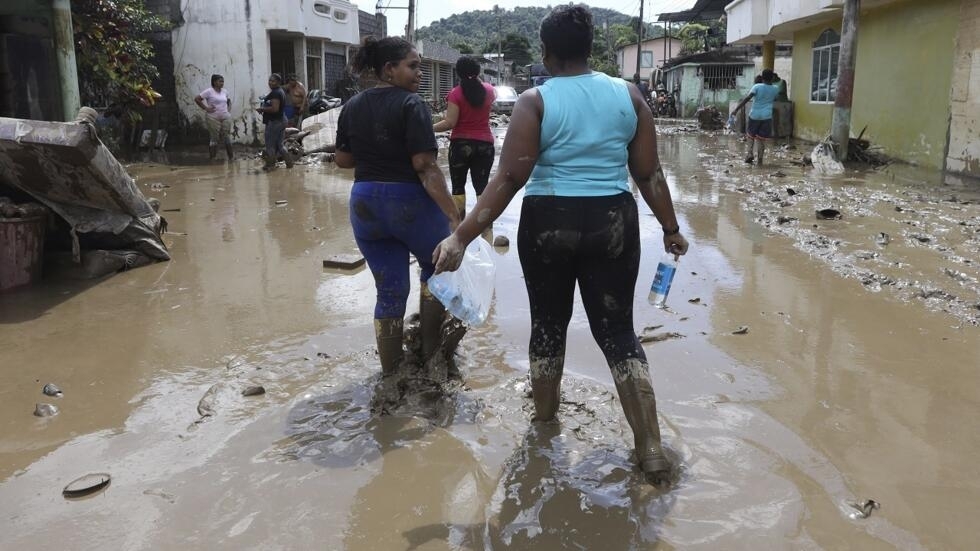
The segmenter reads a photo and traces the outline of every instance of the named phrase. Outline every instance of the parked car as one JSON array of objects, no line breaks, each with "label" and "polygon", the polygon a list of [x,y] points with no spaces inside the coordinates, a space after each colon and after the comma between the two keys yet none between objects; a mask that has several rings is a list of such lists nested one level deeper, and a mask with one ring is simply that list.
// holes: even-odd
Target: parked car
[{"label": "parked car", "polygon": [[495,113],[508,114],[512,114],[514,106],[518,98],[518,95],[514,88],[509,86],[494,86],[496,98],[492,105],[492,111]]}]

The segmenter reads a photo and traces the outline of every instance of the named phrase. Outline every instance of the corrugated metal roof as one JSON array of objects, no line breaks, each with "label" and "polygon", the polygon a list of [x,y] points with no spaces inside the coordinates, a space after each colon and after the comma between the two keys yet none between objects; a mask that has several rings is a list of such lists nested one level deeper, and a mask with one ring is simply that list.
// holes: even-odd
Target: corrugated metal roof
[{"label": "corrugated metal roof", "polygon": [[732,1],[730,0],[697,0],[694,6],[687,10],[676,12],[659,14],[658,21],[665,22],[689,22],[715,20],[726,14],[725,13],[724,7]]}]

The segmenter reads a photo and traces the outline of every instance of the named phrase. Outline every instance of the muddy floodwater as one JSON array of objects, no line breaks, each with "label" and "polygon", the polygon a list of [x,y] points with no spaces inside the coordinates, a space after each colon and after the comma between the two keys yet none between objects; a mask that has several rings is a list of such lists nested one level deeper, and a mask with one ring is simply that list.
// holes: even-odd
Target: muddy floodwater
[{"label": "muddy floodwater", "polygon": [[[458,353],[466,387],[379,418],[370,411],[379,368],[372,332],[373,284],[369,271],[324,270],[323,258],[356,251],[346,209],[352,173],[327,163],[261,173],[256,160],[208,164],[197,153],[128,165],[146,196],[160,198],[173,260],[95,281],[48,279],[32,289],[0,295],[0,549],[279,549],[410,550],[469,549],[975,549],[980,495],[980,433],[974,424],[980,402],[980,187],[935,173],[903,165],[823,177],[792,163],[806,148],[778,147],[767,167],[745,166],[735,137],[664,129],[659,146],[682,227],[693,247],[682,260],[664,311],[645,300],[663,243],[656,219],[641,205],[643,256],[635,304],[636,330],[649,336],[677,333],[645,344],[658,396],[664,442],[677,467],[669,492],[647,486],[631,462],[631,435],[616,399],[608,370],[577,302],[570,330],[559,426],[531,427],[527,384],[528,305],[515,245],[497,250],[496,299],[488,324],[469,330]],[[111,484],[89,497],[65,499],[64,485],[89,473],[111,474]],[[521,204],[515,200],[494,227],[514,241]],[[41,418],[33,415],[37,403],[53,403],[61,413]],[[839,210],[841,219],[817,219],[816,210]],[[47,382],[59,386],[61,397],[41,394]],[[244,388],[263,385],[265,394],[242,396]],[[417,280],[408,310],[418,309]]]}]

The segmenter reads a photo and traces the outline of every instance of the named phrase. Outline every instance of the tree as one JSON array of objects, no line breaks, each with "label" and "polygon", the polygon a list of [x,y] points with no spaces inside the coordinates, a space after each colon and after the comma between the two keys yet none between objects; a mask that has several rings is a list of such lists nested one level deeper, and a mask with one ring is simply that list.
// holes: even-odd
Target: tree
[{"label": "tree", "polygon": [[162,96],[152,88],[152,81],[160,75],[152,61],[154,54],[152,45],[142,37],[154,30],[168,29],[170,24],[146,10],[143,0],[72,0],[71,6],[81,102],[88,105],[113,105],[119,113],[131,122],[138,122],[141,118],[139,107],[152,105]]},{"label": "tree", "polygon": [[683,53],[698,53],[704,51],[708,51],[722,47],[726,43],[727,25],[725,17],[710,22],[706,25],[698,23],[688,23],[679,31],[678,36],[681,40],[683,44],[682,49]]},{"label": "tree", "polygon": [[519,66],[523,66],[529,64],[532,60],[531,48],[530,43],[527,37],[516,33],[508,33],[502,41],[500,47],[504,57],[512,60]]},{"label": "tree", "polygon": [[465,42],[460,42],[452,46],[462,54],[466,55],[475,53],[472,46]]}]

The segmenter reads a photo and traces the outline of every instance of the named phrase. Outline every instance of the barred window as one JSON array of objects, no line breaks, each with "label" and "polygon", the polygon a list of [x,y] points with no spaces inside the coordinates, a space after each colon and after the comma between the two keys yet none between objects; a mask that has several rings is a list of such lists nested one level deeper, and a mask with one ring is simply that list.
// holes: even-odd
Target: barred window
[{"label": "barred window", "polygon": [[434,99],[434,75],[435,67],[432,61],[423,60],[421,65],[422,73],[420,85],[417,93],[428,102],[430,102]]},{"label": "barred window", "polygon": [[451,90],[453,86],[453,69],[447,65],[439,66],[438,77],[438,95],[437,99],[441,100],[445,98]]},{"label": "barred window", "polygon": [[836,100],[838,67],[840,52],[840,34],[831,29],[826,29],[813,45],[813,58],[811,80],[811,102],[832,102]]},{"label": "barred window", "polygon": [[744,67],[741,65],[704,65],[698,68],[703,80],[703,88],[707,90],[728,90],[737,88],[737,81],[738,77],[742,76]]}]

